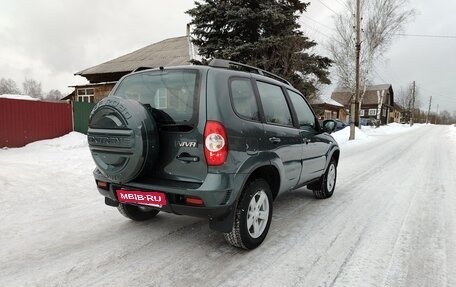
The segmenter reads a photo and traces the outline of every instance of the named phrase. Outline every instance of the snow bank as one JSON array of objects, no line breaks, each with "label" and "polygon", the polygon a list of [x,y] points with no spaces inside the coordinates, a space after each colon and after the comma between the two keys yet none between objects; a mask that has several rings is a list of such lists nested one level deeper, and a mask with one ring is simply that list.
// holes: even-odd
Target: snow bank
[{"label": "snow bank", "polygon": [[[8,148],[0,149],[0,166],[5,166],[9,168],[26,163],[30,166],[33,165],[35,169],[41,173],[55,173],[67,176],[68,174],[79,175],[86,174],[90,179],[92,170],[95,167],[88,147],[86,135],[76,132],[71,132],[63,136],[52,139],[37,141],[20,148]],[[35,183],[45,186],[47,181],[54,180],[46,176],[42,178],[35,178]],[[2,180],[2,171],[0,168],[0,184]],[[27,183],[21,182],[16,179],[16,183],[23,184]]]},{"label": "snow bank", "polygon": [[332,135],[341,147],[348,146],[352,146],[361,144],[375,140],[380,136],[383,136],[400,133],[407,132],[422,126],[422,124],[416,124],[411,127],[407,124],[392,123],[387,125],[381,126],[377,128],[369,126],[364,126],[360,129],[355,127],[355,140],[349,141],[350,131],[350,127],[347,127],[339,131],[332,134]]},{"label": "snow bank", "polygon": [[50,149],[69,150],[79,148],[86,148],[88,147],[86,135],[76,132],[71,132],[61,137],[52,139],[37,141],[26,145],[25,149],[37,149],[35,150]]},{"label": "snow bank", "polygon": [[2,94],[4,95],[0,95],[0,98],[14,99],[23,100],[36,101],[40,101],[40,99],[31,97],[31,96],[26,95],[10,94]]}]

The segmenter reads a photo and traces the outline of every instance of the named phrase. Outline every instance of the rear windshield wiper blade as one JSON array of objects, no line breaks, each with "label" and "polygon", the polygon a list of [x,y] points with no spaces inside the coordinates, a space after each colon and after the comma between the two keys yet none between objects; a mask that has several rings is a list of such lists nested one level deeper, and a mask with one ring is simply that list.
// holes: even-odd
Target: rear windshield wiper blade
[{"label": "rear windshield wiper blade", "polygon": [[193,128],[194,126],[194,124],[186,123],[163,123],[159,122],[160,125],[164,127],[188,127]]}]

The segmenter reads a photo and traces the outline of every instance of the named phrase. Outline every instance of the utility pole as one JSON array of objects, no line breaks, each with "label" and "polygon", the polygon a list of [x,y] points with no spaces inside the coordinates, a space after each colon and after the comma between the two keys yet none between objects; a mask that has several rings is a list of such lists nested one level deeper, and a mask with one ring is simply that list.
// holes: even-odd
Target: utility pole
[{"label": "utility pole", "polygon": [[411,113],[410,122],[410,126],[413,126],[414,122],[413,118],[415,103],[415,89],[416,91],[415,85],[415,81],[413,81],[412,88],[412,104]]},{"label": "utility pole", "polygon": [[430,96],[428,111],[426,119],[426,124],[430,123],[429,122],[429,118],[431,106],[432,100],[432,96]]},{"label": "utility pole", "polygon": [[439,104],[437,104],[437,110],[435,120],[435,124],[437,124],[437,121],[439,114],[438,115],[439,109]]},{"label": "utility pole", "polygon": [[356,51],[356,62],[355,75],[356,79],[355,90],[355,99],[354,104],[352,101],[351,108],[351,116],[350,131],[350,135],[349,140],[355,140],[355,126],[359,126],[359,95],[360,61],[360,50],[361,46],[360,39],[360,0],[357,0],[356,5],[356,44],[355,43]]}]

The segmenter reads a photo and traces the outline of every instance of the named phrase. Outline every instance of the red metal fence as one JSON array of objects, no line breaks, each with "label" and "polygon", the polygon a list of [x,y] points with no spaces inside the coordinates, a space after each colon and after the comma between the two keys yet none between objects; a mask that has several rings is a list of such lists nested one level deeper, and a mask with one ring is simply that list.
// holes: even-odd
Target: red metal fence
[{"label": "red metal fence", "polygon": [[32,142],[39,140],[48,139],[58,137],[68,133],[72,131],[72,108],[70,103],[64,102],[54,102],[34,101],[0,98],[0,147],[20,147]]}]

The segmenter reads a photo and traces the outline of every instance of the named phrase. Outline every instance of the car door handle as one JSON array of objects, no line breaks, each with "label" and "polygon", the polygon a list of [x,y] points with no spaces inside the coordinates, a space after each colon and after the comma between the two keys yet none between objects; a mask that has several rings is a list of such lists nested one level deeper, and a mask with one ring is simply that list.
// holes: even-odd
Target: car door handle
[{"label": "car door handle", "polygon": [[274,144],[280,143],[281,141],[281,139],[276,137],[273,137],[269,138],[269,141]]},{"label": "car door handle", "polygon": [[197,162],[199,161],[199,157],[190,155],[191,154],[186,153],[182,153],[175,158],[177,159],[188,163],[191,162]]}]

